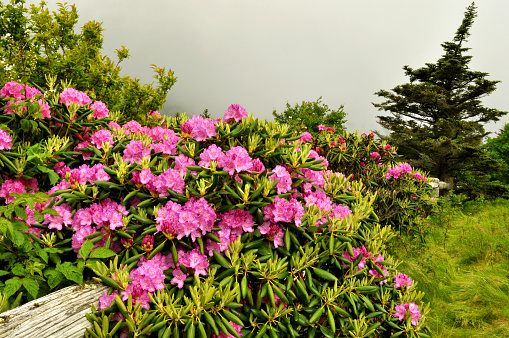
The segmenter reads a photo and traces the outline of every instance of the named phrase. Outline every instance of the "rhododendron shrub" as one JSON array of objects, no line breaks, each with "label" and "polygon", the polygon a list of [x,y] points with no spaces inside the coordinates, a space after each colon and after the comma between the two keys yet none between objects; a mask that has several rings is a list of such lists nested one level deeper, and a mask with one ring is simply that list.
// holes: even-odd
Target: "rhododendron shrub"
[{"label": "rhododendron shrub", "polygon": [[[278,336],[345,336],[349,334],[382,336],[400,332],[426,337],[425,320],[427,309],[415,285],[405,280],[385,248],[393,233],[390,227],[379,227],[373,207],[377,195],[345,173],[337,172],[307,136],[296,135],[285,126],[247,116],[243,107],[232,105],[222,119],[163,117],[159,126],[144,126],[135,121],[122,124],[106,118],[96,119],[87,103],[77,101],[69,104],[54,103],[49,136],[61,135],[60,148],[42,159],[35,168],[47,168],[34,172],[41,186],[28,181],[33,177],[11,173],[0,188],[5,203],[16,204],[18,193],[45,195],[45,202],[29,207],[35,217],[16,212],[26,234],[41,251],[62,247],[59,258],[69,260],[50,270],[91,277],[112,287],[99,301],[100,309],[94,309],[88,319],[95,324],[87,331],[90,336],[102,336],[105,329],[113,336],[175,336],[260,337],[267,333]],[[69,113],[63,124],[57,120],[64,112]],[[109,326],[115,333],[103,326],[105,321],[116,322]]]},{"label": "rhododendron shrub", "polygon": [[376,141],[374,134],[345,133],[339,134],[323,125],[318,127],[319,133],[312,141],[314,145],[320,149],[322,156],[326,157],[329,162],[329,168],[352,176],[352,180],[362,182],[367,191],[377,192],[377,198],[372,206],[378,218],[379,223],[385,226],[390,226],[404,234],[414,236],[424,241],[425,230],[422,225],[424,219],[436,211],[436,202],[431,189],[427,181],[427,174],[414,169],[407,163],[399,163],[396,149],[385,142]]}]

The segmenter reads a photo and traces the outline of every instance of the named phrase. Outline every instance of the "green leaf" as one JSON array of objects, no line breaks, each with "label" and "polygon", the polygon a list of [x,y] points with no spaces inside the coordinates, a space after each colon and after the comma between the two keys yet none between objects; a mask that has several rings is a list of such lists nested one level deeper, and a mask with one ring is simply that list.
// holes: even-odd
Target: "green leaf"
[{"label": "green leaf", "polygon": [[50,182],[52,185],[58,182],[60,179],[59,175],[53,170],[44,166],[40,165],[37,166],[37,167],[41,172],[46,173],[48,174],[50,181]]},{"label": "green leaf", "polygon": [[0,271],[0,276],[2,276],[10,274],[10,272],[9,271],[1,270]]},{"label": "green leaf", "polygon": [[51,254],[52,253],[63,253],[63,250],[59,248],[51,247],[53,248],[44,248],[44,252],[45,250],[46,252]]},{"label": "green leaf", "polygon": [[79,270],[76,266],[69,262],[65,262],[57,265],[56,270],[64,274],[64,275],[67,279],[75,282],[79,284],[82,284],[83,280],[83,272]]},{"label": "green leaf", "polygon": [[79,251],[79,255],[84,259],[88,259],[87,258],[92,250],[93,250],[94,245],[90,240],[86,240],[82,246]]},{"label": "green leaf", "polygon": [[27,220],[27,215],[25,209],[25,208],[18,206],[15,207],[15,212],[16,216],[24,220]]},{"label": "green leaf", "polygon": [[44,273],[47,280],[48,284],[51,289],[55,287],[61,283],[64,278],[64,275],[60,272],[55,269],[49,268],[51,269],[46,269]]},{"label": "green leaf", "polygon": [[109,249],[105,247],[99,247],[90,253],[90,258],[107,258],[116,255],[116,253],[110,249]]},{"label": "green leaf", "polygon": [[22,263],[16,263],[12,269],[12,273],[19,276],[24,276],[26,273],[26,271]]},{"label": "green leaf", "polygon": [[17,277],[15,277],[10,279],[5,282],[5,286],[3,290],[3,294],[8,298],[18,291],[22,284],[21,280]]},{"label": "green leaf", "polygon": [[31,296],[35,299],[37,298],[38,293],[39,289],[39,285],[37,281],[33,279],[28,278],[24,278],[23,280],[22,278],[22,283],[25,288]]},{"label": "green leaf", "polygon": [[9,231],[7,235],[7,236],[15,245],[20,246],[23,244],[25,240],[25,236],[22,232],[12,229],[12,231]]}]

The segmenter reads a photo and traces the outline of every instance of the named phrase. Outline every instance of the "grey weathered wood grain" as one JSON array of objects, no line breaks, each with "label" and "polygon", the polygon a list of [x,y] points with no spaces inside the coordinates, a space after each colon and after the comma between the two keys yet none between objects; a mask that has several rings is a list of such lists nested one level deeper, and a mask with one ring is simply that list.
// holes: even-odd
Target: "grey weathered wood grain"
[{"label": "grey weathered wood grain", "polygon": [[85,331],[85,327],[92,327],[85,317],[85,313],[90,313],[92,303],[94,303],[97,309],[99,297],[109,288],[101,284],[88,284],[84,285],[78,285],[65,288],[6,312],[0,313],[0,337],[5,338],[74,338],[83,337]]}]

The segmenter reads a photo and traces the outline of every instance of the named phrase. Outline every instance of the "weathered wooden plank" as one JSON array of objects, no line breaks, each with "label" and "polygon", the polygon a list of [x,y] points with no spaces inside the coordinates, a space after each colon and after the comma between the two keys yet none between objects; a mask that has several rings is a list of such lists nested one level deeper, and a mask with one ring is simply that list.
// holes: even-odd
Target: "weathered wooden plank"
[{"label": "weathered wooden plank", "polygon": [[94,303],[97,309],[99,297],[109,288],[101,284],[90,283],[90,284],[72,286],[65,288],[6,312],[0,314],[0,337],[5,338],[74,338],[83,337],[85,331],[85,327],[91,327],[90,323],[86,320],[85,313],[90,313],[92,303]]}]

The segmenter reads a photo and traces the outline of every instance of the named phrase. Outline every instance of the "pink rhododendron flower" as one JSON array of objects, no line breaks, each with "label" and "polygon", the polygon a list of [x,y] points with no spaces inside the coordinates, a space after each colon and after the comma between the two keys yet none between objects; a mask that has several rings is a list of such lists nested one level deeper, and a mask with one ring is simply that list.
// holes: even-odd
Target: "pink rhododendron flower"
[{"label": "pink rhododendron flower", "polygon": [[[346,250],[342,255],[342,256],[352,262],[361,254],[363,255],[357,267],[357,272],[361,271],[366,265],[366,259],[368,259],[371,257],[371,253],[369,253],[365,247],[366,246],[361,246],[363,247],[353,248],[353,250],[354,256],[352,257]],[[343,268],[346,269],[350,267],[344,263],[342,263]]]},{"label": "pink rhododendron flower", "polygon": [[220,147],[219,148],[216,144],[212,144],[207,149],[206,147],[200,155],[200,160],[198,164],[200,166],[209,168],[210,166],[211,161],[215,161],[216,163],[220,162],[225,155]]},{"label": "pink rhododendron flower", "polygon": [[[383,276],[375,269],[374,268],[369,270],[369,274],[376,278],[381,278],[389,275],[389,273],[382,264],[376,263],[377,262],[382,262],[384,261],[384,257],[381,255],[378,256],[373,258],[373,262],[375,262],[376,266],[377,266],[382,270],[383,274]],[[387,283],[387,280],[384,280],[379,283],[382,284]]]},{"label": "pink rhododendron flower", "polygon": [[336,132],[335,131],[335,128],[331,127],[328,127],[326,128],[327,132],[332,133]]},{"label": "pink rhododendron flower", "polygon": [[274,202],[264,207],[263,212],[264,217],[264,221],[269,221],[273,223],[284,222],[294,222],[296,226],[300,226],[302,223],[302,218],[305,212],[304,208],[300,202],[293,198],[287,201],[283,198],[275,197]]},{"label": "pink rhododendron flower", "polygon": [[4,198],[7,205],[15,201],[15,197],[10,195],[13,193],[21,194],[27,192],[34,193],[38,191],[37,180],[34,178],[26,180],[21,178],[15,179],[8,179],[1,185],[0,192],[0,197]]},{"label": "pink rhododendron flower", "polygon": [[144,158],[149,158],[150,156],[151,149],[144,146],[142,142],[137,140],[132,140],[126,147],[123,152],[123,157],[124,161],[134,164],[134,163],[141,164],[141,160]]},{"label": "pink rhododendron flower", "polygon": [[98,310],[101,310],[109,307],[114,300],[116,295],[119,295],[118,290],[114,290],[114,292],[110,295],[108,295],[108,290],[105,290],[103,294],[104,295],[99,298],[99,306]]},{"label": "pink rhododendron flower", "polygon": [[[188,157],[182,154],[179,154],[175,159],[175,165],[174,170],[178,171],[182,177],[186,177],[185,176],[188,170],[187,166],[195,166],[196,164],[194,160],[194,159]],[[196,175],[195,171],[193,173]]]},{"label": "pink rhododendron flower", "polygon": [[325,125],[321,124],[319,125],[318,126],[318,130],[321,131],[325,131],[326,129]]},{"label": "pink rhododendron flower", "polygon": [[150,191],[157,194],[161,197],[166,197],[170,195],[167,189],[170,189],[178,193],[184,193],[185,183],[182,177],[179,172],[173,169],[169,168],[160,175],[150,181],[146,184],[146,188]]},{"label": "pink rhododendron flower", "polygon": [[142,241],[141,246],[142,250],[146,252],[148,252],[152,251],[154,243],[154,236],[150,235],[145,235]]},{"label": "pink rhododendron flower", "polygon": [[402,273],[400,273],[394,277],[395,285],[394,287],[397,288],[401,288],[406,287],[407,289],[411,286],[413,282],[411,278],[407,275]]},{"label": "pink rhododendron flower", "polygon": [[33,98],[36,96],[41,96],[42,94],[38,89],[22,84],[20,84],[14,81],[12,81],[5,84],[0,91],[0,97],[5,98],[13,98],[17,100],[20,100]]},{"label": "pink rhododendron flower", "polygon": [[[309,154],[309,159],[316,159],[314,160],[322,159],[322,161],[323,162],[319,163],[324,165],[324,169],[328,167],[328,162],[326,158],[322,156],[319,156],[318,152],[313,150],[311,150]],[[321,149],[317,147],[317,150],[318,148],[321,152]]]},{"label": "pink rhododendron flower", "polygon": [[118,123],[111,121],[113,122],[109,122],[108,125],[111,129],[121,129],[121,127]]},{"label": "pink rhododendron flower", "polygon": [[157,212],[156,223],[157,232],[162,231],[165,236],[171,239],[176,238],[180,240],[184,237],[190,237],[194,242],[197,237],[201,237],[212,230],[217,217],[212,206],[208,204],[207,199],[194,197],[182,206],[174,202],[170,201]]},{"label": "pink rhododendron flower", "polygon": [[53,229],[62,230],[62,226],[69,227],[72,223],[72,209],[66,202],[58,206],[54,206],[53,209],[60,215],[58,216],[48,214],[44,214],[44,220],[43,224],[48,224],[48,229]]},{"label": "pink rhododendron flower", "polygon": [[204,141],[208,138],[215,137],[217,133],[216,131],[217,127],[213,121],[207,118],[198,115],[193,117],[181,125],[181,129],[182,133],[187,135],[191,135],[194,140],[198,141]]},{"label": "pink rhododendron flower", "polygon": [[291,190],[292,186],[291,188],[292,183],[291,176],[283,166],[279,165],[277,165],[272,172],[274,173],[268,178],[272,181],[278,181],[277,188],[277,192],[278,194],[282,194],[287,192]]},{"label": "pink rhododendron flower", "polygon": [[233,104],[229,106],[229,107],[225,112],[223,119],[223,121],[228,122],[234,122],[232,121],[238,122],[247,117],[249,115],[248,114],[244,107],[241,106],[237,104]]},{"label": "pink rhododendron flower", "polygon": [[123,125],[122,128],[126,130],[128,134],[133,133],[141,133],[143,129],[141,125],[141,124],[134,120],[131,120]]},{"label": "pink rhododendron flower", "polygon": [[[90,235],[97,232],[97,230],[95,227],[91,227],[90,225],[80,227],[73,235],[72,238],[72,246],[74,250],[74,252],[78,253],[85,241],[85,238]],[[82,257],[79,254],[78,255],[78,257]]]},{"label": "pink rhododendron flower", "polygon": [[218,162],[218,166],[222,168],[224,171],[228,171],[232,177],[235,173],[239,173],[243,171],[250,171],[253,166],[252,159],[249,155],[246,149],[240,146],[236,146],[227,151],[225,156],[221,157]]},{"label": "pink rhododendron flower", "polygon": [[301,134],[301,138],[300,140],[304,142],[311,142],[312,140],[312,135],[308,132],[304,132]]},{"label": "pink rhododendron flower", "polygon": [[186,253],[179,254],[179,265],[182,265],[186,267],[190,273],[194,273],[198,276],[206,276],[208,272],[207,271],[209,264],[208,259],[206,255],[202,255],[199,248],[196,248],[190,252]]},{"label": "pink rhododendron flower", "polygon": [[418,307],[419,306],[414,303],[411,303],[407,304],[400,304],[396,306],[395,305],[395,310],[394,317],[398,318],[401,321],[405,320],[409,314],[411,317],[411,321],[412,325],[416,326],[417,325],[419,320],[420,320],[421,314]]},{"label": "pink rhododendron flower", "polygon": [[253,166],[252,167],[252,171],[258,172],[259,173],[263,173],[261,172],[265,171],[265,167],[262,161],[257,158],[252,161]]},{"label": "pink rhododendron flower", "polygon": [[109,117],[109,111],[105,104],[104,103],[100,101],[97,101],[90,105],[90,109],[92,109],[93,110],[92,117],[98,119],[102,118]]},{"label": "pink rhododendron flower", "polygon": [[377,152],[373,152],[370,154],[370,158],[373,160],[377,160],[380,156],[381,155]]},{"label": "pink rhododendron flower", "polygon": [[261,226],[257,227],[260,232],[260,233],[266,235],[267,238],[274,243],[274,247],[276,248],[284,245],[284,232],[281,226],[275,223],[268,222],[264,222]]},{"label": "pink rhododendron flower", "polygon": [[113,136],[110,131],[103,129],[102,129],[92,134],[91,140],[91,144],[95,145],[97,149],[103,149],[102,144],[108,142],[111,148],[114,144],[113,140]]},{"label": "pink rhododendron flower", "polygon": [[186,274],[185,274],[180,270],[180,266],[179,268],[173,270],[172,273],[174,277],[171,279],[170,283],[172,284],[176,284],[179,289],[183,288],[185,280],[189,275],[188,273]]},{"label": "pink rhododendron flower", "polygon": [[64,104],[68,106],[72,103],[75,103],[79,105],[79,106],[83,106],[91,103],[91,99],[85,93],[72,88],[67,88],[63,90],[63,91],[60,95],[60,103]]},{"label": "pink rhododendron flower", "polygon": [[12,139],[8,132],[2,129],[0,129],[0,150],[8,150],[12,148]]}]

